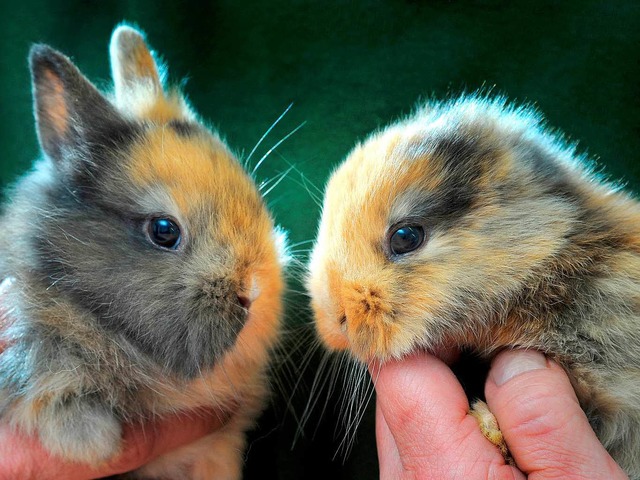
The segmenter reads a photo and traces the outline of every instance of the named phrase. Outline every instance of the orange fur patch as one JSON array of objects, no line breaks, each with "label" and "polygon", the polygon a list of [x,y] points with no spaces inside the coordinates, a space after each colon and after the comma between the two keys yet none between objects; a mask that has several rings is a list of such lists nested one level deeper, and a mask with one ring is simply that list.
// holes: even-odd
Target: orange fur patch
[{"label": "orange fur patch", "polygon": [[175,119],[184,119],[189,116],[186,110],[185,104],[180,96],[177,93],[176,95],[160,96],[148,102],[141,102],[137,112],[138,116],[163,124]]},{"label": "orange fur patch", "polygon": [[[159,127],[147,134],[144,140],[132,149],[129,170],[134,181],[141,186],[166,185],[173,199],[183,214],[187,216],[202,202],[224,208],[234,214],[228,219],[232,230],[248,228],[261,204],[259,196],[254,186],[238,163],[223,145],[215,143],[208,137],[183,138],[169,128]],[[230,191],[239,196],[232,202],[228,202],[228,195]]]},{"label": "orange fur patch", "polygon": [[144,42],[137,42],[129,47],[131,47],[127,52],[128,58],[127,67],[130,69],[133,76],[140,78],[157,78],[158,74],[155,62]]}]

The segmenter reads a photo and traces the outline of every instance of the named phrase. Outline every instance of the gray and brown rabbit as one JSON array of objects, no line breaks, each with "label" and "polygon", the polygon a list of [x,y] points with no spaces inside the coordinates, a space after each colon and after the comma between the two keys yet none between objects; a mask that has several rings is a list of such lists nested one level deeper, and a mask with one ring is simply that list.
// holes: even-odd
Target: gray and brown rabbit
[{"label": "gray and brown rabbit", "polygon": [[278,337],[281,310],[281,238],[252,179],[220,138],[200,123],[179,91],[163,88],[162,72],[137,29],[122,25],[113,32],[110,51],[115,90],[109,98],[97,90],[64,55],[44,45],[33,46],[30,55],[36,121],[43,157],[11,191],[2,217],[3,233],[0,243],[0,276],[15,278],[6,304],[13,306],[11,326],[1,333],[5,349],[0,355],[0,414],[2,421],[36,436],[51,453],[69,460],[98,465],[121,451],[122,422],[141,422],[156,415],[203,406],[234,413],[222,429],[197,442],[152,462],[134,475],[147,478],[239,478],[241,473],[246,431],[261,410],[268,389],[265,372],[271,350]]},{"label": "gray and brown rabbit", "polygon": [[319,335],[329,349],[349,351],[362,362],[399,358],[418,348],[449,356],[467,348],[488,359],[504,348],[528,348],[542,351],[565,367],[583,408],[602,443],[632,479],[640,479],[640,204],[629,194],[595,174],[574,150],[544,126],[538,114],[529,109],[509,107],[503,100],[470,96],[425,106],[414,115],[374,134],[355,148],[331,178],[327,186],[319,232],[310,263],[309,285]]}]

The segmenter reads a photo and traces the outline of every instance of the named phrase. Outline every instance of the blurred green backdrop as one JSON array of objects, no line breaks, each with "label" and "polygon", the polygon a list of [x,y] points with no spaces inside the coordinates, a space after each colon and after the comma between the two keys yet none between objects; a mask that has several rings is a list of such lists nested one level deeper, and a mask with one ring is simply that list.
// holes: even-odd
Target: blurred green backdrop
[{"label": "blurred green backdrop", "polygon": [[[336,2],[301,0],[183,2],[179,1],[65,1],[23,0],[4,4],[0,24],[0,103],[5,124],[0,129],[0,186],[4,187],[28,168],[38,152],[33,125],[26,56],[31,42],[46,42],[72,56],[83,72],[102,87],[109,87],[107,45],[112,28],[124,19],[146,30],[150,44],[168,63],[171,82],[181,83],[197,111],[216,126],[239,154],[247,154],[274,120],[293,102],[293,107],[256,152],[254,162],[301,122],[307,123],[268,157],[257,176],[265,181],[294,164],[296,168],[268,197],[277,221],[289,231],[292,244],[311,240],[314,235],[319,209],[305,182],[321,188],[330,172],[359,138],[410,110],[419,99],[481,89],[507,94],[514,101],[535,103],[551,122],[593,155],[612,177],[626,181],[631,189],[640,188],[640,53],[640,1],[509,1],[415,1],[406,0]],[[299,374],[280,364],[275,371],[281,385],[251,438],[245,478],[335,478],[363,479],[378,478],[371,405],[350,456],[335,455],[342,436],[338,419],[341,383],[329,394],[327,387],[315,394],[319,404],[305,427],[305,435],[293,445],[297,417],[303,412],[321,356],[315,354],[292,395]],[[298,281],[293,278],[287,319],[292,338],[312,335],[305,298]],[[301,364],[306,346],[290,354],[290,365]],[[295,249],[302,261],[310,243],[301,243]]]}]

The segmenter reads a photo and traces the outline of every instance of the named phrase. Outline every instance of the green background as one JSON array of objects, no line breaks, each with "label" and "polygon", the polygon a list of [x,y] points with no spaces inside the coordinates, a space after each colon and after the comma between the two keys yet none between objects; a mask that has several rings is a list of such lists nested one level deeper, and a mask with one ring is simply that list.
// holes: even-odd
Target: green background
[{"label": "green background", "polygon": [[[123,19],[137,24],[147,32],[150,44],[169,64],[170,81],[182,84],[196,111],[218,128],[234,150],[246,156],[270,125],[293,101],[293,107],[255,153],[254,162],[301,122],[306,124],[266,159],[257,176],[264,181],[293,165],[297,167],[267,197],[278,223],[286,228],[302,263],[315,231],[319,208],[314,199],[327,177],[358,139],[412,109],[418,100],[480,89],[505,94],[513,100],[535,104],[553,125],[580,142],[580,148],[592,154],[612,177],[627,182],[630,189],[640,188],[640,61],[640,3],[636,1],[401,1],[337,2],[315,1],[216,1],[206,2],[110,1],[21,1],[3,4],[0,20],[0,106],[5,123],[0,130],[0,184],[4,187],[27,169],[39,153],[33,126],[26,56],[31,42],[46,42],[70,55],[85,74],[103,88],[109,85],[107,46],[112,28]],[[335,455],[342,436],[339,419],[341,380],[330,395],[325,388],[313,395],[319,403],[305,426],[305,436],[292,445],[298,417],[304,409],[322,355],[314,353],[302,375],[296,370],[310,350],[312,331],[305,298],[293,272],[289,297],[287,337],[274,374],[278,384],[271,405],[252,434],[245,478],[377,478],[371,404],[350,455]]]}]

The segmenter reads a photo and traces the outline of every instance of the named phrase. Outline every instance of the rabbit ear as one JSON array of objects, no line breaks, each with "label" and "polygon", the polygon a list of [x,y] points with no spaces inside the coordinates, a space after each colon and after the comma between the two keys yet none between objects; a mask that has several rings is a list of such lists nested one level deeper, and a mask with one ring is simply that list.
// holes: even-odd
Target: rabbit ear
[{"label": "rabbit ear", "polygon": [[114,80],[116,103],[119,108],[125,108],[141,96],[156,98],[163,95],[163,90],[159,67],[145,42],[143,34],[139,31],[127,25],[120,25],[113,32],[110,45],[110,54],[112,74]]},{"label": "rabbit ear", "polygon": [[111,104],[81,73],[66,56],[46,45],[36,45],[31,48],[29,59],[31,73],[35,115],[39,140],[43,151],[54,160],[60,162],[65,158],[67,153],[97,139],[95,133],[104,131],[106,126],[122,124],[123,120]]},{"label": "rabbit ear", "polygon": [[152,53],[146,43],[142,32],[127,25],[120,25],[114,30],[110,45],[110,54],[112,74],[115,86],[116,107],[122,112],[137,119],[149,120],[159,122],[167,122],[173,120],[193,120],[194,116],[185,100],[178,90],[164,91],[163,86],[165,68],[156,62]]}]

